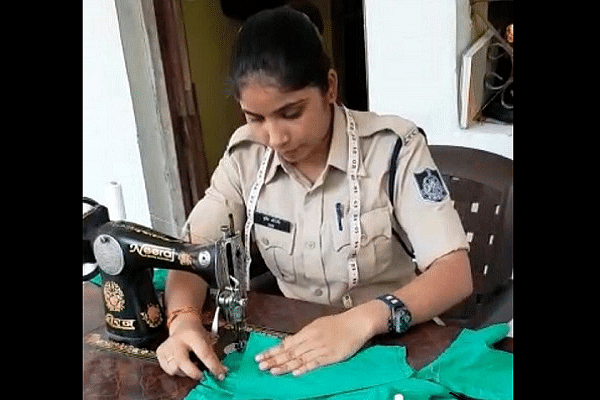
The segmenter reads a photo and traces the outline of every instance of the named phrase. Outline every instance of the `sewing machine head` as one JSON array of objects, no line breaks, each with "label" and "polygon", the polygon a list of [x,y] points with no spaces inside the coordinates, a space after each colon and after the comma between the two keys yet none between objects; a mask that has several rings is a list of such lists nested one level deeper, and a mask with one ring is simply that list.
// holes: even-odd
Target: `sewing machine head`
[{"label": "sewing machine head", "polygon": [[241,234],[234,233],[232,224],[222,226],[222,238],[208,245],[201,245],[185,242],[140,225],[124,221],[109,221],[107,208],[84,196],[83,227],[83,264],[88,266],[88,272],[84,271],[84,280],[90,279],[97,274],[101,275],[105,310],[106,332],[109,339],[143,348],[154,348],[168,336],[164,311],[152,284],[153,268],[182,270],[195,273],[207,282],[216,305],[222,310],[226,320],[232,325],[235,333],[235,346],[239,351],[244,348],[247,338],[245,327],[247,296],[247,284],[244,249]]}]

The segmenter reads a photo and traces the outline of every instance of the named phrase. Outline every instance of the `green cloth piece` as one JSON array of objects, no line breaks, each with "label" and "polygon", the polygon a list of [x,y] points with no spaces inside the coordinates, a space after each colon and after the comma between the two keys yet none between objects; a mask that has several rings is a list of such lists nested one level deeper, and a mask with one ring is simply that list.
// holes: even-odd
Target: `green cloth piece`
[{"label": "green cloth piece", "polygon": [[[166,279],[169,270],[164,269],[160,269],[156,268],[158,269],[154,269],[153,280],[153,285],[157,291],[158,290],[164,291]],[[93,278],[88,281],[98,286],[102,285],[101,275],[97,274],[94,278]]]},{"label": "green cloth piece", "polygon": [[480,399],[501,400],[513,398],[512,370],[512,354],[493,349],[491,345],[505,336],[508,331],[508,325],[500,324],[477,331],[463,330],[454,342],[434,361],[417,372],[406,362],[406,348],[398,346],[374,346],[363,349],[346,361],[319,368],[298,377],[289,374],[274,376],[267,371],[260,371],[254,357],[261,352],[278,344],[280,339],[256,333],[251,334],[244,353],[231,353],[222,360],[230,370],[223,382],[216,380],[206,371],[203,381],[188,394],[186,400],[222,400],[226,399],[243,400],[263,399],[278,400],[310,399],[319,400],[367,400],[392,399],[400,392],[405,400],[454,399],[449,392],[453,391]]},{"label": "green cloth piece", "polygon": [[[280,343],[281,339],[252,332],[244,352],[228,354],[223,361],[229,369],[226,379],[220,382],[213,378],[209,373],[205,372],[203,382],[188,394],[186,400],[223,399],[247,400],[256,399],[287,400],[298,399],[373,400],[387,398],[393,399],[399,384],[405,384],[402,393],[411,391],[419,395],[423,392],[441,394],[448,393],[444,388],[426,381],[418,380],[408,382],[414,371],[406,362],[406,351],[405,347],[387,346],[375,346],[364,349],[348,360],[316,369],[298,377],[289,374],[274,376],[268,372],[260,371],[254,357],[261,352]],[[430,397],[408,397],[404,399],[427,399]]]},{"label": "green cloth piece", "polygon": [[493,344],[506,336],[510,329],[509,324],[498,324],[476,331],[464,329],[456,340],[434,361],[420,370],[415,376],[440,383],[452,391],[462,393],[478,399],[501,400],[513,397],[513,354],[492,348]]},{"label": "green cloth piece", "polygon": [[[258,354],[278,344],[280,339],[262,334],[251,333],[245,352],[228,354],[223,361],[230,371],[224,381],[217,381],[206,371],[203,381],[188,394],[186,400],[254,400],[291,400],[295,399],[332,400],[368,400],[393,399],[397,393],[402,393],[404,400],[455,399],[449,392],[461,393],[477,399],[502,400],[513,398],[513,354],[494,349],[492,345],[505,337],[510,328],[508,324],[497,324],[478,330],[463,329],[453,343],[430,364],[417,371],[411,368],[406,361],[406,348],[399,346],[374,346],[363,349],[346,361],[319,368],[296,378],[290,374],[274,376],[268,372],[260,371],[254,357]],[[164,290],[168,270],[154,269],[153,284],[157,290]],[[89,281],[101,287],[101,278],[99,274]]]}]

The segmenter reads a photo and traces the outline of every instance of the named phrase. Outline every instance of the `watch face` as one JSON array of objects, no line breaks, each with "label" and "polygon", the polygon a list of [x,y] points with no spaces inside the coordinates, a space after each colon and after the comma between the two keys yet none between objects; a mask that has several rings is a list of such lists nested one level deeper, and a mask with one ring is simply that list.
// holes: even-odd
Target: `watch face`
[{"label": "watch face", "polygon": [[409,327],[411,317],[409,313],[406,309],[401,309],[395,311],[393,320],[394,324],[394,330],[398,333],[402,333],[406,331]]}]

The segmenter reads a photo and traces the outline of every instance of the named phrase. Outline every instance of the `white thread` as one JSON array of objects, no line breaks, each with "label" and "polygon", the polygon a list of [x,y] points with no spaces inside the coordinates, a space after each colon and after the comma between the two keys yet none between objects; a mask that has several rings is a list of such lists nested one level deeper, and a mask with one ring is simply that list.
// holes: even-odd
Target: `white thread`
[{"label": "white thread", "polygon": [[218,333],[218,328],[219,316],[220,308],[221,307],[217,306],[214,317],[212,323],[211,328],[211,332],[213,335],[217,335]]}]

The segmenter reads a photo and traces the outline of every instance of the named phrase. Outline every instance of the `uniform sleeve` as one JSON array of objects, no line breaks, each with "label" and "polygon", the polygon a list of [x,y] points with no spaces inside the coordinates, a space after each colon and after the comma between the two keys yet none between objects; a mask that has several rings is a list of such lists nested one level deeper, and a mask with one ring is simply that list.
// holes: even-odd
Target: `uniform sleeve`
[{"label": "uniform sleeve", "polygon": [[221,238],[220,227],[229,223],[229,214],[233,214],[235,230],[242,232],[245,221],[245,207],[240,180],[239,167],[227,151],[220,161],[211,178],[210,185],[202,199],[195,205],[190,214],[187,221],[190,230],[193,243],[208,243],[213,242]]},{"label": "uniform sleeve", "polygon": [[400,152],[396,179],[395,206],[394,211],[397,219],[402,227],[406,232],[414,250],[417,263],[422,271],[429,267],[433,261],[442,256],[459,249],[468,249],[469,245],[459,216],[453,205],[449,192],[431,156],[423,135],[415,135],[405,144]]}]

